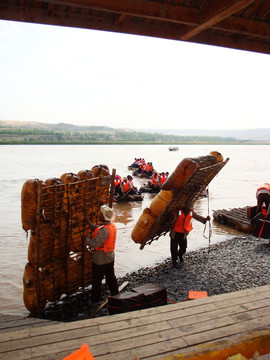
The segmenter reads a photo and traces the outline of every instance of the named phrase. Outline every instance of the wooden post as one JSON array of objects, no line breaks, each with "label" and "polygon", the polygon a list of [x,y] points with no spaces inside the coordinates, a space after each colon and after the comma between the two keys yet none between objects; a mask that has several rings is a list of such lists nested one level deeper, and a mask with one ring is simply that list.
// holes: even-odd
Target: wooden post
[{"label": "wooden post", "polygon": [[112,172],[112,177],[110,191],[109,207],[113,208],[112,207],[113,200],[114,190],[114,185],[115,187],[114,183],[116,171],[116,169],[113,169]]}]

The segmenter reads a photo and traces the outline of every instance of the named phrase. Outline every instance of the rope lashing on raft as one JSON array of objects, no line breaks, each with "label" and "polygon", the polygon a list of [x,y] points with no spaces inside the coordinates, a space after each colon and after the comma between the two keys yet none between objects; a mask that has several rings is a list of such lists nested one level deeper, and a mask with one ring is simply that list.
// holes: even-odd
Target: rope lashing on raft
[{"label": "rope lashing on raft", "polygon": [[[211,241],[212,231],[212,227],[209,219],[208,237],[207,236],[205,235],[207,226],[207,221],[205,224],[204,230],[203,234],[204,238],[208,239],[208,254],[206,264],[206,272],[208,276],[207,277],[208,281],[207,282],[207,293],[209,296],[210,290],[210,277],[211,275],[209,263],[209,258]],[[207,198],[208,214],[206,215],[210,216],[210,201],[209,188],[209,184],[206,190],[207,196]]]},{"label": "rope lashing on raft", "polygon": [[[203,230],[203,235],[205,239],[208,239],[208,253],[210,253],[211,238],[212,234],[212,227],[209,219],[208,232],[208,236],[204,235],[206,234],[207,225],[207,221],[205,224],[204,231]],[[206,191],[207,195],[207,202],[208,210],[207,215],[210,216],[210,208],[209,191],[209,185]]]}]

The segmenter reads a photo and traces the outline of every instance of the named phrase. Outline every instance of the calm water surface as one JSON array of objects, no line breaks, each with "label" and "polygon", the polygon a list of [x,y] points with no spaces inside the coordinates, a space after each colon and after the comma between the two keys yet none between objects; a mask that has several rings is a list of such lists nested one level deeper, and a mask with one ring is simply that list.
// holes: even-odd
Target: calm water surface
[{"label": "calm water surface", "polygon": [[[168,152],[168,146],[162,145],[30,145],[0,146],[0,197],[1,201],[0,210],[1,225],[0,230],[0,314],[17,314],[24,315],[29,313],[24,306],[22,296],[23,287],[22,280],[24,269],[27,259],[28,239],[21,226],[20,199],[22,185],[28,179],[37,178],[41,180],[45,180],[51,177],[59,177],[66,172],[72,172],[76,173],[81,170],[89,169],[98,164],[107,164],[111,171],[114,167],[118,175],[125,176],[131,173],[127,168],[132,162],[135,157],[144,157],[146,161],[152,161],[156,170],[172,172],[183,158],[206,155],[213,150],[217,150],[223,154],[224,159],[230,158],[230,160],[217,176],[211,182],[209,188],[209,211],[211,216],[213,210],[256,205],[255,194],[257,186],[264,182],[269,182],[269,171],[270,165],[269,146],[230,145],[224,146],[198,145],[180,145],[178,152]],[[130,237],[132,229],[143,209],[149,205],[155,194],[145,194],[143,202],[115,204],[114,208],[117,215],[116,222],[118,229],[118,238],[116,252],[116,273],[118,277],[139,268],[153,265],[169,256],[169,238],[167,234],[140,251],[139,245],[134,243]],[[189,236],[188,251],[208,246],[208,227],[204,233],[204,224],[193,221],[194,229]],[[212,228],[211,243],[217,243],[238,234],[235,230],[211,222]],[[198,201],[195,206],[195,210],[206,217],[208,211],[208,202],[205,198]],[[134,183],[139,187],[144,184],[146,180],[134,178]]]}]

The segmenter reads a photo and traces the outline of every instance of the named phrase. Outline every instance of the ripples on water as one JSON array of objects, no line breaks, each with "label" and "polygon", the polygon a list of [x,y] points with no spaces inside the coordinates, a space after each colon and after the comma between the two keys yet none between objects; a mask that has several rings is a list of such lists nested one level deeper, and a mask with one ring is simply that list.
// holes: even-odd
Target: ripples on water
[{"label": "ripples on water", "polygon": [[[22,298],[22,279],[25,265],[27,261],[28,240],[21,226],[20,209],[20,196],[23,183],[28,179],[38,178],[44,180],[53,177],[59,177],[66,172],[77,172],[84,169],[89,169],[98,164],[105,164],[122,176],[130,174],[127,168],[132,162],[135,157],[144,157],[146,161],[152,161],[156,170],[172,172],[183,158],[206,155],[213,150],[221,152],[225,158],[229,157],[230,161],[213,180],[209,187],[210,201],[209,206],[211,215],[213,210],[256,205],[255,194],[257,186],[264,182],[269,182],[269,175],[270,161],[268,154],[268,146],[234,146],[187,145],[179,146],[179,151],[173,152],[168,152],[168,146],[162,145],[145,145],[141,146],[131,145],[62,145],[45,145],[30,146],[18,145],[16,146],[1,146],[1,153],[0,196],[1,200],[0,213],[1,222],[0,235],[0,284],[1,288],[0,301],[0,313],[8,314],[29,314],[24,306]],[[160,239],[147,246],[142,250],[130,238],[131,231],[143,209],[149,205],[155,194],[145,194],[144,202],[116,204],[114,206],[117,217],[118,236],[116,250],[116,270],[117,276],[122,276],[139,268],[149,266],[161,261],[169,256],[169,239],[168,235],[160,237]],[[204,225],[193,220],[194,229],[189,236],[188,243],[188,251],[208,246],[209,241],[208,237],[209,231],[207,227],[204,235]],[[212,222],[212,232],[211,243],[217,243],[239,234],[236,230]],[[203,198],[195,204],[195,210],[206,217],[208,211],[207,199]],[[145,180],[135,178],[134,183],[138,188],[145,183]]]}]

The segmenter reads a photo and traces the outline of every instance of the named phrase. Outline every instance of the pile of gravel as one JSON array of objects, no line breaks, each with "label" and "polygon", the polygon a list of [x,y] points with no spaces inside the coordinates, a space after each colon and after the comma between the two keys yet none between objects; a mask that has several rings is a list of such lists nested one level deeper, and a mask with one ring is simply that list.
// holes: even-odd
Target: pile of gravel
[{"label": "pile of gravel", "polygon": [[237,291],[258,286],[262,286],[270,283],[269,260],[270,251],[269,240],[261,239],[251,236],[242,236],[211,246],[212,247],[189,252],[184,255],[184,262],[179,264],[178,268],[172,268],[170,258],[153,268],[145,268],[125,276],[121,281],[129,281],[129,288],[150,282],[167,287],[168,297],[173,301],[180,301],[187,300],[188,290],[204,291],[208,291],[208,296]]},{"label": "pile of gravel", "polygon": [[[205,248],[194,251],[188,252],[184,255],[184,262],[179,264],[177,268],[173,268],[169,258],[153,267],[146,267],[117,279],[120,286],[124,281],[128,281],[128,285],[123,291],[131,291],[132,288],[150,283],[166,287],[167,291],[168,301],[174,302],[178,302],[187,300],[189,290],[200,291],[207,291],[208,296],[237,291],[258,286],[262,286],[270,283],[269,259],[270,253],[270,245],[268,239],[259,239],[251,235],[244,235],[213,245],[209,248]],[[94,314],[100,304],[93,305],[90,300],[91,292],[87,291],[54,305],[44,313],[44,318],[62,321],[71,321],[100,316],[109,315],[107,306],[103,307],[98,313]],[[104,285],[101,304],[106,299],[109,294]]]}]

